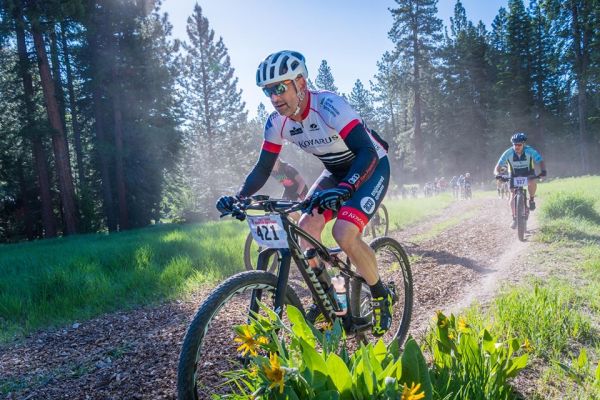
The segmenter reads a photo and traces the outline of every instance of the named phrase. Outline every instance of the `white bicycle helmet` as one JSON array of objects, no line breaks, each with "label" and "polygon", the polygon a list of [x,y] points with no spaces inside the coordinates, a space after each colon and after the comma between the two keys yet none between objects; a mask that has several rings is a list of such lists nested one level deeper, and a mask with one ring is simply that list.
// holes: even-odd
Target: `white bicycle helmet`
[{"label": "white bicycle helmet", "polygon": [[284,50],[269,55],[265,60],[261,62],[257,69],[256,78],[256,84],[260,87],[264,87],[269,84],[279,82],[286,80],[292,80],[301,74],[304,78],[308,78],[308,72],[305,63],[305,59],[303,55],[296,51]]}]

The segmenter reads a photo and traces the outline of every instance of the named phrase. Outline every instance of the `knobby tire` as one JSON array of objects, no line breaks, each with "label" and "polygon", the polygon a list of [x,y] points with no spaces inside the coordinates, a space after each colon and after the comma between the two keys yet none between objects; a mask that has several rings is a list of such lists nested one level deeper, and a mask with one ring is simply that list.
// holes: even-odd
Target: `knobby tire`
[{"label": "knobby tire", "polygon": [[[220,367],[224,372],[241,367],[227,362],[234,362],[238,344],[233,341],[234,335],[233,325],[248,323],[248,308],[253,289],[262,289],[261,301],[271,307],[277,282],[277,276],[264,271],[245,271],[232,276],[216,287],[202,303],[189,326],[183,342],[179,360],[177,382],[178,400],[188,400],[209,399],[212,394],[224,394],[232,392],[232,388],[227,385],[227,381],[219,372]],[[302,311],[303,307],[295,291],[288,284],[285,303],[293,305]],[[268,300],[266,294],[272,295]],[[234,323],[230,321],[237,317]]]},{"label": "knobby tire", "polygon": [[524,241],[527,219],[526,221],[525,199],[522,193],[518,193],[516,196],[516,207],[517,225],[517,229],[518,237],[520,241]]}]

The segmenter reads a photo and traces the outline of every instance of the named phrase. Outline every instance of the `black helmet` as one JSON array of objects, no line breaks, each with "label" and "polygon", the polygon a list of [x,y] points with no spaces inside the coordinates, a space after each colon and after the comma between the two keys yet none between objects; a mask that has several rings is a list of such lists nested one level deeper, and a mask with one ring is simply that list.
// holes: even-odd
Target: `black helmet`
[{"label": "black helmet", "polygon": [[525,133],[521,132],[518,132],[513,135],[512,134],[511,140],[512,144],[521,143],[523,143],[527,141],[527,136]]}]

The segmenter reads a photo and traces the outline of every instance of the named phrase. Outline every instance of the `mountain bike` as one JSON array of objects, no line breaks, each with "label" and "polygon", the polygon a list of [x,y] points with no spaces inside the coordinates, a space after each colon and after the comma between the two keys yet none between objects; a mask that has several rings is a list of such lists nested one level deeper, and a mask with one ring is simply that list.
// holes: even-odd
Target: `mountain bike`
[{"label": "mountain bike", "polygon": [[[190,399],[209,398],[210,394],[224,395],[234,390],[228,383],[227,372],[244,367],[244,357],[240,356],[234,339],[233,327],[248,323],[251,313],[266,314],[264,307],[259,307],[259,300],[278,314],[284,323],[289,324],[286,318],[286,305],[293,305],[303,312],[312,303],[316,304],[325,325],[339,320],[348,338],[348,345],[379,340],[371,333],[372,321],[371,296],[369,287],[344,255],[340,248],[328,248],[303,230],[290,219],[289,214],[306,206],[304,202],[270,199],[266,196],[255,196],[237,202],[232,214],[247,219],[257,241],[266,248],[259,255],[256,270],[240,272],[232,276],[213,289],[200,306],[189,326],[183,342],[179,360],[177,388],[179,399]],[[401,346],[406,338],[412,312],[413,296],[412,276],[408,258],[402,246],[392,238],[380,237],[369,243],[375,253],[381,279],[393,295],[393,320],[391,329],[381,337],[386,345]],[[343,277],[347,298],[347,309],[343,316],[343,308],[337,301],[335,291],[326,287],[322,276],[332,272]],[[328,267],[317,277],[300,245],[300,238],[314,248],[318,259]],[[275,274],[266,271],[267,265],[265,260],[277,253],[278,263]],[[248,209],[261,211],[260,215],[247,215]],[[292,259],[297,266],[298,273],[291,274]]]},{"label": "mountain bike", "polygon": [[[374,215],[366,226],[363,231],[363,237],[366,241],[374,239],[378,237],[387,236],[389,229],[389,218],[388,211],[384,204],[381,204]],[[256,269],[256,262],[259,254],[264,248],[255,241],[251,232],[250,231],[246,238],[244,249],[244,263],[246,270],[252,270]],[[277,257],[273,256],[267,260],[267,269],[269,272],[273,272],[277,266]]]},{"label": "mountain bike", "polygon": [[527,222],[530,212],[527,200],[527,193],[528,181],[531,179],[539,179],[540,175],[535,175],[527,177],[505,177],[498,175],[496,178],[506,182],[512,181],[512,187],[514,191],[513,196],[514,205],[516,222],[517,222],[517,234],[520,241],[524,241],[525,233],[527,229]]}]

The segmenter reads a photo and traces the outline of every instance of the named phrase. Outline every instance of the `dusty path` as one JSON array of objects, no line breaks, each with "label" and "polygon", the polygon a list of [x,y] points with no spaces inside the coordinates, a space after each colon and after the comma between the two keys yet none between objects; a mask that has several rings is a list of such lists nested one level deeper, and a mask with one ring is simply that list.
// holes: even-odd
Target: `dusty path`
[{"label": "dusty path", "polygon": [[[180,346],[187,324],[206,291],[196,295],[192,301],[170,303],[158,307],[108,315],[58,330],[38,333],[20,342],[0,346],[0,390],[10,387],[9,399],[174,399],[176,365]],[[454,311],[470,304],[473,299],[483,303],[492,296],[499,283],[524,273],[525,265],[521,264],[517,255],[527,250],[529,243],[516,240],[516,233],[508,228],[509,214],[505,201],[487,198],[454,203],[442,215],[410,229],[393,233],[406,247],[412,259],[415,299],[411,332],[412,336],[420,336],[426,328],[435,310]],[[440,231],[439,226],[447,227]]]}]

